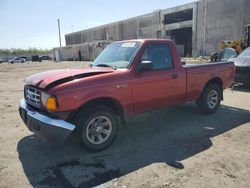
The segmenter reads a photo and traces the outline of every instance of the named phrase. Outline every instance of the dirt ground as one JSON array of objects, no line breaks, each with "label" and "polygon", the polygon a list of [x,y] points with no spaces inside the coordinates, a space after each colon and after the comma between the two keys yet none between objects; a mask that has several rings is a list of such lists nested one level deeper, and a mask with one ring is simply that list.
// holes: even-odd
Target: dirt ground
[{"label": "dirt ground", "polygon": [[118,138],[110,148],[98,153],[89,153],[80,146],[75,139],[71,139],[61,147],[53,148],[36,138],[25,126],[18,114],[19,99],[23,98],[23,80],[27,75],[51,69],[84,67],[82,62],[64,62],[58,63],[48,62],[40,63],[9,64],[5,63],[0,65],[0,187],[90,187],[94,186],[107,187],[195,187],[250,187],[250,89],[239,87],[225,91],[221,107],[216,114],[207,116],[197,112],[194,103],[187,103],[172,107],[166,108],[135,117],[130,120],[127,127],[121,130]]}]

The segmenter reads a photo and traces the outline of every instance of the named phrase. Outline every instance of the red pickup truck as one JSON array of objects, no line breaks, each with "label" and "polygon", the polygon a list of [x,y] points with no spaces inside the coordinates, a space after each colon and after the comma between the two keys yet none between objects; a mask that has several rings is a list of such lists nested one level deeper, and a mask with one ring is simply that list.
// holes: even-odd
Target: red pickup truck
[{"label": "red pickup truck", "polygon": [[87,69],[73,69],[53,70],[36,74],[25,79],[24,98],[20,102],[19,112],[22,119],[29,129],[44,140],[54,143],[63,143],[74,131],[78,131],[79,139],[87,149],[96,151],[101,150],[107,147],[114,141],[120,126],[125,124],[127,116],[132,116],[156,109],[166,106],[182,103],[188,101],[196,101],[197,106],[200,111],[206,114],[212,114],[217,110],[223,97],[223,91],[233,83],[235,70],[233,62],[200,64],[201,65],[182,65],[175,43],[170,40],[146,39],[144,40],[135,40],[121,41],[110,44]]}]

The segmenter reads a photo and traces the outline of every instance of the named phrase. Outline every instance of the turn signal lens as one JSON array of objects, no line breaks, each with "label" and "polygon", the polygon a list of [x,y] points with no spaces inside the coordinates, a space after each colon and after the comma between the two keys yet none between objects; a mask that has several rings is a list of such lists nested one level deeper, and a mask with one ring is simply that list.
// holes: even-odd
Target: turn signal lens
[{"label": "turn signal lens", "polygon": [[47,100],[46,104],[46,108],[49,110],[53,111],[57,109],[57,102],[56,97],[52,96],[50,96]]}]

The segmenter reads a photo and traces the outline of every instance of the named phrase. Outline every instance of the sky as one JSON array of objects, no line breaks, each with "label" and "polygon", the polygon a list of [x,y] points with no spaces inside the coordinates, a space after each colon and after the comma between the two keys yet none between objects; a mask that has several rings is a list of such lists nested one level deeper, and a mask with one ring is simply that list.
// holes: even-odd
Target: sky
[{"label": "sky", "polygon": [[26,49],[28,48],[49,49],[59,46],[59,39],[58,34],[57,19],[60,19],[62,41],[62,45],[65,46],[65,34],[86,29],[89,28],[133,17],[152,12],[155,10],[169,8],[196,1],[194,0],[116,0],[40,0],[0,0],[0,48],[22,48]]}]

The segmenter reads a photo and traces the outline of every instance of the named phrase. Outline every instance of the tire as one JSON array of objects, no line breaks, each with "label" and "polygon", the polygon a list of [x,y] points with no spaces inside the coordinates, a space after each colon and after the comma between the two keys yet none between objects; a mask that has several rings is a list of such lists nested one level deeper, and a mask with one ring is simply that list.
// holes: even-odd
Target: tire
[{"label": "tire", "polygon": [[208,84],[203,91],[202,95],[200,97],[196,102],[196,104],[199,110],[200,111],[205,114],[211,114],[215,113],[218,109],[219,108],[222,97],[222,91],[221,87],[217,84]]},{"label": "tire", "polygon": [[102,106],[98,106],[87,111],[82,111],[77,115],[76,120],[75,122],[79,129],[78,128],[79,131],[80,143],[85,146],[86,149],[93,152],[97,152],[102,150],[108,147],[112,144],[116,137],[119,129],[119,125],[117,116],[113,111],[113,110],[107,107]]}]

